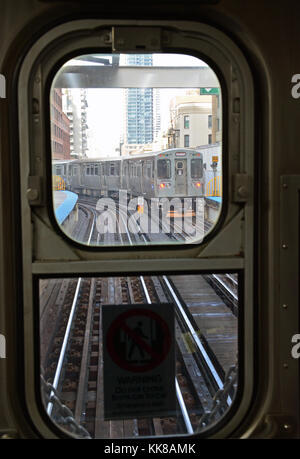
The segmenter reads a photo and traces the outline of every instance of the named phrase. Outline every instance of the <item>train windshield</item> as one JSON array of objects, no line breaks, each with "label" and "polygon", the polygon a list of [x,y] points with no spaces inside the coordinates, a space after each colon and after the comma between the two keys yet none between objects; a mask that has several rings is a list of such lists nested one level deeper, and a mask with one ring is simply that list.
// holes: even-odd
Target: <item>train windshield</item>
[{"label": "train windshield", "polygon": [[222,95],[219,81],[213,70],[203,61],[193,56],[180,54],[139,53],[135,54],[94,54],[82,55],[65,62],[53,79],[49,97],[51,151],[52,155],[52,198],[54,219],[62,232],[78,244],[98,247],[109,246],[166,245],[199,244],[211,233],[221,214],[223,197],[222,180]]},{"label": "train windshield", "polygon": [[161,159],[157,161],[157,175],[159,179],[162,179],[167,178],[167,179],[171,178],[171,164],[170,160]]},{"label": "train windshield", "polygon": [[191,162],[191,178],[202,178],[203,174],[203,163],[202,159],[192,159]]}]

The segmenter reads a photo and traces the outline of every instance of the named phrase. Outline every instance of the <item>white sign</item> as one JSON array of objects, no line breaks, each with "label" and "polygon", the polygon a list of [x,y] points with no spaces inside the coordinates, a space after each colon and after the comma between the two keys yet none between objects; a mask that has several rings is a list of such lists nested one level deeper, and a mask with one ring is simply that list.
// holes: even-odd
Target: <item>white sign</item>
[{"label": "white sign", "polygon": [[170,304],[153,304],[149,305],[132,305],[128,306],[104,305],[102,309],[103,344],[104,413],[104,420],[125,419],[143,417],[159,417],[175,415],[176,409],[175,384],[175,353],[174,330],[174,306]]}]

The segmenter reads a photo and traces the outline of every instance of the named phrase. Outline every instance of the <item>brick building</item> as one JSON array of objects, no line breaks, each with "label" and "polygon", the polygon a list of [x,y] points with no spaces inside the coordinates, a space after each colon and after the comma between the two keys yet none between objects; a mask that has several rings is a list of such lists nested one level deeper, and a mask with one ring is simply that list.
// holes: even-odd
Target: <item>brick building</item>
[{"label": "brick building", "polygon": [[50,102],[51,108],[51,139],[52,155],[52,159],[70,159],[70,121],[66,114],[62,111],[62,93],[61,89],[56,89],[56,88],[51,91],[51,98]]}]

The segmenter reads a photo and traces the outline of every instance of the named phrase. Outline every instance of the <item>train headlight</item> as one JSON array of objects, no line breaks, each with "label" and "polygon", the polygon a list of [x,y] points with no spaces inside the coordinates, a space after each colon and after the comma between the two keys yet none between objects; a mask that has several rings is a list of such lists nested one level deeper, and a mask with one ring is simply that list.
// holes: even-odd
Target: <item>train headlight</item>
[{"label": "train headlight", "polygon": [[197,188],[201,188],[202,185],[201,182],[193,182],[193,185]]},{"label": "train headlight", "polygon": [[163,182],[164,183],[160,183],[159,186],[160,189],[169,188],[171,185],[171,183]]}]

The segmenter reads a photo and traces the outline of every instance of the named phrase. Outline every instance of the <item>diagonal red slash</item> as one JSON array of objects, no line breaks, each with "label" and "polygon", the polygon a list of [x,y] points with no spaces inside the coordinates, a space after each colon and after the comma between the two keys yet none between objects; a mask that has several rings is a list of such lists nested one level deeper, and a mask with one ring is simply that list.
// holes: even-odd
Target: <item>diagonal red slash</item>
[{"label": "diagonal red slash", "polygon": [[133,340],[155,360],[158,360],[161,356],[155,352],[144,340],[140,338],[140,336],[135,333],[132,329],[128,327],[126,323],[125,324],[124,322],[120,324],[120,328],[128,334]]}]

